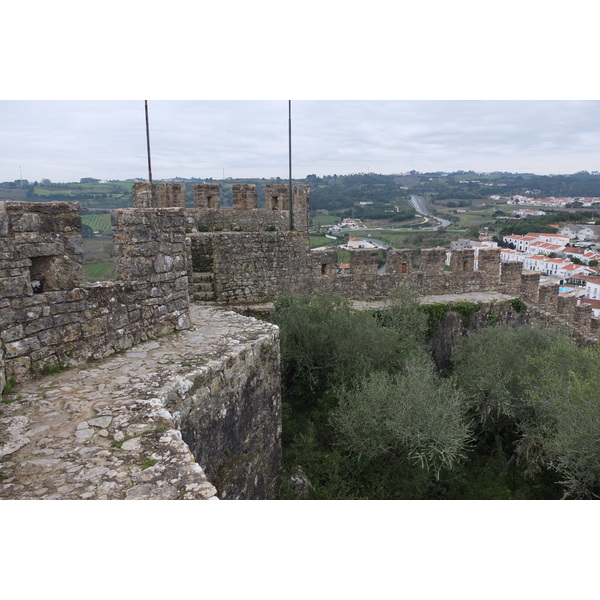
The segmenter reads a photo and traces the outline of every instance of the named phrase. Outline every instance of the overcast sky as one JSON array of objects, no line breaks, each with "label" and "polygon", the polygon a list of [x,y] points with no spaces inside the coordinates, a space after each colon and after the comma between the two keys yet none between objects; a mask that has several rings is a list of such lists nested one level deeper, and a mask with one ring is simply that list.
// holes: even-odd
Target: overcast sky
[{"label": "overcast sky", "polygon": [[[539,174],[572,173],[581,170],[600,170],[600,101],[507,101],[412,100],[398,101],[320,101],[292,100],[292,141],[293,177],[363,172],[394,173],[409,171],[452,171],[461,170],[531,172]],[[4,101],[0,102],[0,181],[13,181],[22,177],[28,180],[79,181],[82,176],[109,179],[148,178],[144,101]],[[288,177],[288,101],[149,101],[150,140],[154,179],[178,177],[214,178]]]}]

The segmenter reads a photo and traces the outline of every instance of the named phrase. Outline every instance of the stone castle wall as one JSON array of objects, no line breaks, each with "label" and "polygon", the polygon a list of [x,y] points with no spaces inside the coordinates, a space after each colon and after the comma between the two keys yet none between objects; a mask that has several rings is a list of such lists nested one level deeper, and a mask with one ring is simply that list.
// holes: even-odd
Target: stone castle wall
[{"label": "stone castle wall", "polygon": [[520,279],[520,272],[508,274],[501,278],[503,264],[498,249],[494,248],[479,251],[479,270],[473,270],[474,261],[473,250],[460,250],[461,260],[455,259],[449,271],[445,269],[445,250],[441,248],[423,249],[420,255],[420,269],[413,269],[411,250],[402,249],[391,249],[387,251],[385,269],[380,268],[381,251],[374,249],[350,249],[350,272],[338,274],[335,268],[337,261],[337,253],[335,249],[311,252],[313,265],[313,281],[310,287],[311,291],[320,290],[353,299],[367,300],[387,297],[393,288],[399,285],[406,285],[422,295],[459,294],[484,291],[505,292],[510,286],[517,287],[513,279]]},{"label": "stone castle wall", "polygon": [[189,234],[191,239],[191,255],[195,272],[208,272],[212,273],[213,291],[217,300],[223,302],[258,302],[277,297],[285,293],[305,293],[311,278],[311,272],[308,261],[309,253],[307,236],[301,232],[291,231],[281,232],[245,232],[203,233]]},{"label": "stone castle wall", "polygon": [[0,203],[0,249],[0,342],[5,380],[22,381],[36,374],[104,357],[153,336],[189,327],[189,303],[185,238],[183,213],[177,209],[116,210],[113,215],[116,269],[120,281],[82,284],[82,256],[81,221],[78,203]]},{"label": "stone castle wall", "polygon": [[[113,211],[114,251],[117,281],[83,284],[81,222],[78,203],[0,203],[0,395],[7,381],[18,383],[40,375],[108,356],[159,335],[190,328],[189,273],[188,215],[182,207],[121,209]],[[201,332],[176,374],[160,371],[166,359],[150,364],[145,372],[157,378],[156,385],[168,375],[180,383],[167,391],[164,400],[174,414],[185,441],[219,486],[218,495],[224,498],[274,498],[281,466],[281,400],[277,327],[231,313],[220,315],[205,315],[207,330]],[[176,190],[170,189],[171,198],[177,198]],[[286,232],[297,237],[299,232]]]},{"label": "stone castle wall", "polygon": [[[296,231],[308,231],[309,221],[309,185],[292,185],[292,217],[290,222],[289,203],[289,184],[266,184],[263,208],[258,208],[258,196],[256,184],[233,184],[232,189],[232,208],[221,208],[221,192],[219,184],[193,184],[194,207],[187,210],[188,219],[187,228],[190,232],[201,231],[286,231],[292,229]],[[165,183],[153,184],[154,188],[147,182],[136,182],[132,189],[133,208],[170,207],[185,208],[186,187],[184,183]]]},{"label": "stone castle wall", "polygon": [[195,272],[212,273],[213,289],[217,302],[261,302],[289,293],[308,293],[319,291],[338,294],[347,298],[364,300],[384,298],[398,285],[407,285],[422,295],[453,294],[486,291],[510,293],[520,291],[521,273],[513,270],[504,273],[498,248],[479,251],[479,270],[473,270],[473,250],[461,251],[465,260],[448,272],[444,269],[444,249],[426,249],[421,252],[421,269],[413,269],[411,250],[389,249],[385,257],[385,268],[381,269],[382,251],[374,249],[350,249],[350,273],[338,273],[337,251],[333,249],[309,251],[308,236],[303,232],[231,232],[191,233],[191,261]]},{"label": "stone castle wall", "polygon": [[220,345],[201,349],[200,357],[211,359],[195,368],[192,360],[185,379],[190,383],[179,390],[166,405],[178,421],[183,438],[222,499],[271,499],[276,497],[282,455],[281,444],[281,401],[279,335],[278,327],[226,311],[213,311],[207,317],[207,324],[214,333],[220,335]]}]

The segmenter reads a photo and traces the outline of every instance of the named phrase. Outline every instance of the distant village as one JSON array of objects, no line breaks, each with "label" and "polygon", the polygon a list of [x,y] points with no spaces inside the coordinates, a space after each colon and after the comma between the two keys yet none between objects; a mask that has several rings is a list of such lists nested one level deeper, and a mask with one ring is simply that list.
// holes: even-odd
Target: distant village
[{"label": "distant village", "polygon": [[[514,195],[507,199],[507,204],[512,205],[523,205],[552,208],[569,208],[574,206],[587,207],[596,207],[600,208],[600,198],[596,197],[554,197],[538,198],[520,195]],[[489,198],[496,200],[502,200],[501,196],[494,195]],[[539,213],[541,211],[535,211]]]},{"label": "distant village", "polygon": [[[578,304],[586,303],[592,306],[594,316],[600,316],[600,226],[589,224],[552,225],[557,233],[543,233],[531,232],[524,235],[504,235],[500,244],[493,240],[494,232],[480,231],[479,240],[460,239],[452,242],[447,252],[446,264],[450,265],[451,251],[466,248],[474,248],[474,268],[477,269],[479,249],[501,246],[501,262],[522,262],[524,272],[539,272],[546,282],[559,283],[559,295],[575,295],[578,299]],[[506,199],[509,205],[526,205],[539,207],[570,208],[577,201],[577,206],[600,207],[600,198],[549,198],[539,199],[518,195]],[[375,240],[358,237],[360,230],[368,228],[358,219],[344,218],[340,224],[329,228],[327,236],[333,238],[342,231],[356,231],[356,236],[350,238],[341,248],[387,248],[387,245]],[[543,210],[522,209],[514,211],[515,217],[542,216],[546,214]],[[339,264],[340,273],[349,272],[350,265]],[[502,199],[493,195],[492,199]]]},{"label": "distant village", "polygon": [[[594,316],[600,316],[600,226],[589,224],[550,225],[556,229],[556,233],[543,233],[531,232],[524,235],[504,235],[502,239],[501,262],[522,262],[524,272],[538,272],[549,282],[559,283],[559,295],[576,295],[579,304],[591,304]],[[523,208],[513,211],[515,217],[523,218],[546,215],[544,208],[600,207],[600,198],[568,197],[557,197],[537,198],[529,196],[516,195],[506,199],[507,205],[531,206],[537,209]],[[477,258],[478,250],[484,247],[497,247],[499,242],[492,241],[490,233],[481,231],[479,241],[461,240],[452,243],[448,254],[448,264],[453,249],[471,247],[475,250],[475,268],[477,268]],[[490,196],[494,200],[501,200],[501,196]]]}]

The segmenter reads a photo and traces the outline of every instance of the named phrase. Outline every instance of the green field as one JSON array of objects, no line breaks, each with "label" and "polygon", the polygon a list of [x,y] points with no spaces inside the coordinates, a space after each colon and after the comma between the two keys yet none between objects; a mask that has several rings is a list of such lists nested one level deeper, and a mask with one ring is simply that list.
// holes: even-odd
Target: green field
[{"label": "green field", "polygon": [[113,241],[112,237],[106,236],[94,236],[83,238],[84,254],[84,264],[92,264],[105,263],[112,260],[113,252]]},{"label": "green field", "polygon": [[111,208],[128,207],[131,203],[132,182],[108,182],[106,183],[68,183],[41,185],[36,185],[30,188],[28,197],[32,200],[38,200],[47,201],[51,200],[80,202],[82,208],[110,209]]},{"label": "green field", "polygon": [[112,234],[111,219],[111,215],[104,213],[97,214],[90,214],[82,215],[82,223],[92,228],[93,231],[97,231],[103,234]]},{"label": "green field", "polygon": [[83,269],[84,275],[87,282],[106,281],[115,280],[115,266],[113,262],[103,262],[99,263],[84,264]]},{"label": "green field", "polygon": [[69,196],[73,196],[73,191],[64,189],[44,189],[39,187],[35,189],[34,195],[39,196],[49,196],[49,197],[58,195],[62,196],[65,195]]},{"label": "green field", "polygon": [[357,237],[368,239],[369,233],[373,239],[382,241],[397,249],[412,249],[431,248],[439,246],[448,247],[450,242],[460,236],[457,232],[453,232],[424,230],[408,230],[404,231],[384,230],[364,230],[354,231],[353,234]]},{"label": "green field", "polygon": [[310,243],[310,247],[313,248],[337,244],[336,240],[325,237],[325,235],[314,234],[310,234],[309,239]]},{"label": "green field", "polygon": [[341,217],[333,215],[328,215],[316,214],[313,218],[313,227],[317,227],[325,225],[332,225],[340,221]]}]

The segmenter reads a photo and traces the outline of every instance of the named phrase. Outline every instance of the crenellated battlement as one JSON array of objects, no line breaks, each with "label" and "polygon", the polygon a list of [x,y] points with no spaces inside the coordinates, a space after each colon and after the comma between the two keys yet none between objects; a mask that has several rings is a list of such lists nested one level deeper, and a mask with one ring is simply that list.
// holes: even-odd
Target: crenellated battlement
[{"label": "crenellated battlement", "polygon": [[499,248],[473,249],[455,250],[447,266],[445,248],[423,249],[418,255],[407,249],[350,249],[349,269],[339,269],[336,249],[310,249],[308,230],[309,186],[293,186],[293,207],[299,227],[289,230],[289,186],[266,185],[265,208],[257,208],[256,185],[234,185],[234,208],[220,209],[218,186],[199,184],[194,191],[195,199],[203,208],[183,208],[186,188],[181,184],[158,184],[154,201],[149,186],[142,182],[135,185],[134,205],[154,202],[179,205],[175,207],[121,209],[113,211],[114,248],[117,282],[82,284],[83,245],[78,203],[0,202],[0,333],[2,370],[10,379],[21,380],[48,366],[80,363],[118,351],[154,334],[188,326],[189,294],[195,293],[193,281],[202,286],[203,298],[226,304],[264,302],[288,293],[327,292],[358,300],[385,299],[397,285],[404,284],[423,296],[493,292],[521,298],[527,305],[572,324],[586,333],[598,332],[598,324],[588,305],[576,306],[576,299],[560,297],[557,285],[540,286],[540,274],[522,272],[519,263],[501,263]]},{"label": "crenellated battlement", "polygon": [[182,209],[120,209],[113,212],[115,266],[119,281],[84,284],[82,270],[83,247],[78,203],[48,203],[6,202],[0,204],[0,370],[5,380],[22,381],[40,372],[79,364],[118,352],[152,336],[189,327],[188,258],[185,230],[185,217]]},{"label": "crenellated battlement", "polygon": [[[283,231],[292,229],[298,231],[308,231],[309,221],[309,185],[292,185],[292,217],[290,222],[289,201],[290,197],[288,184],[266,184],[262,206],[260,209],[257,185],[251,184],[233,184],[232,189],[232,208],[221,207],[221,187],[217,184],[194,184],[192,189],[194,207],[187,209],[188,221],[188,228],[191,232],[200,231]],[[182,183],[164,183],[154,184],[154,191],[149,182],[135,182],[132,192],[133,208],[171,207],[186,208],[186,186]]]}]

